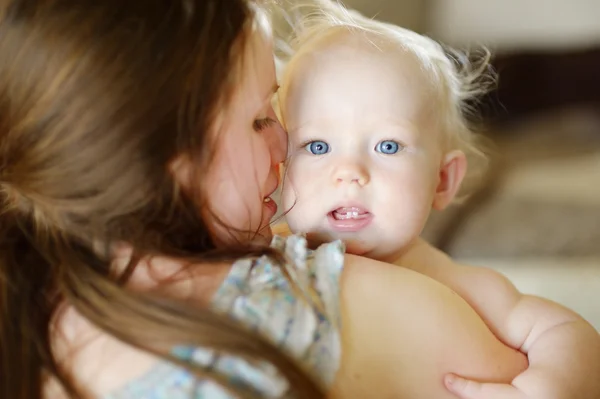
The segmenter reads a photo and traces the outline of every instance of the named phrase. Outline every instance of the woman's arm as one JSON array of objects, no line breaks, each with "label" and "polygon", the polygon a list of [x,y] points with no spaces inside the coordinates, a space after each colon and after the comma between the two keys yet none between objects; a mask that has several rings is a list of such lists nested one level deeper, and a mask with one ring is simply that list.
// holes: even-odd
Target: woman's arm
[{"label": "woman's arm", "polygon": [[502,382],[509,382],[527,367],[526,358],[518,352],[505,346],[491,333],[482,320],[466,302],[451,290],[430,278],[410,270],[360,257],[347,255],[342,279],[341,293],[343,354],[341,367],[331,394],[333,398],[360,398],[373,396],[413,399],[435,399],[455,398],[443,386],[443,376],[449,372],[479,380]]}]

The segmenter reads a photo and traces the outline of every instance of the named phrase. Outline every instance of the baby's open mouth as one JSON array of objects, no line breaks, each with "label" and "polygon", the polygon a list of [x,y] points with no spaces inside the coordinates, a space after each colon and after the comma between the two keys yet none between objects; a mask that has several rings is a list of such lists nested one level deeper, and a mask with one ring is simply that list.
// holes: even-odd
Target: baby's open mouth
[{"label": "baby's open mouth", "polygon": [[347,220],[356,219],[356,220],[368,218],[370,214],[367,210],[357,207],[341,207],[336,209],[331,212],[331,216],[336,220]]}]

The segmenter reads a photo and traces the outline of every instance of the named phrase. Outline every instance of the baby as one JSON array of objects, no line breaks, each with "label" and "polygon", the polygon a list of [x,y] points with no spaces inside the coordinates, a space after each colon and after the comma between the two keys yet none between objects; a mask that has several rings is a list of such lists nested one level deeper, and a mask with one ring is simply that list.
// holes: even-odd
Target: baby
[{"label": "baby", "polygon": [[461,58],[452,58],[433,40],[401,28],[369,19],[331,3],[323,12],[311,13],[296,31],[297,35],[291,58],[286,62],[279,99],[280,114],[289,132],[290,149],[282,192],[282,203],[290,231],[305,234],[316,244],[337,239],[344,240],[348,252],[373,258],[416,270],[450,287],[473,307],[500,341],[528,355],[530,367],[509,385],[470,381],[450,374],[445,380],[447,388],[459,397],[468,399],[533,398],[600,399],[600,336],[594,328],[574,313],[552,302],[522,294],[503,276],[489,269],[458,264],[422,240],[420,235],[432,209],[443,210],[455,199],[467,172],[467,158],[480,156],[464,116],[465,102],[481,92],[476,85],[485,66],[471,70]]}]

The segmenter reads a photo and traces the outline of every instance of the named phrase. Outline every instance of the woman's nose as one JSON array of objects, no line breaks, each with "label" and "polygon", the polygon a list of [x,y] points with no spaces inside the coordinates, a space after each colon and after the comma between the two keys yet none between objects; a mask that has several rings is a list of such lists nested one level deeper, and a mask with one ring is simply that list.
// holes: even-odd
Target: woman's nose
[{"label": "woman's nose", "polygon": [[277,123],[273,126],[273,130],[269,136],[268,141],[269,149],[271,157],[271,162],[273,165],[277,165],[281,163],[285,160],[287,156],[288,146],[288,137],[287,133],[279,121],[277,117],[273,111],[272,117]]}]

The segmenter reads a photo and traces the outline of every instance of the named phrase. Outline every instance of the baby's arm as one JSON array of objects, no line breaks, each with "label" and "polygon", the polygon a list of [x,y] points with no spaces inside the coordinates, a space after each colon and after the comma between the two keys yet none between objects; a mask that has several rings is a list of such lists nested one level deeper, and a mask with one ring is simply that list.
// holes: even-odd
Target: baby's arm
[{"label": "baby's arm", "polygon": [[[459,265],[431,247],[426,250],[420,249],[420,256],[406,259],[411,268],[427,275],[448,286],[460,295],[475,309],[498,338],[510,346],[528,354],[530,367],[512,382],[513,386],[523,393],[524,398],[562,398],[595,399],[600,398],[600,336],[594,328],[575,313],[553,302],[540,298],[521,294],[506,277],[490,269]],[[462,384],[458,387],[463,391],[463,398],[496,398],[483,390],[498,388],[482,384],[472,383]]]}]

